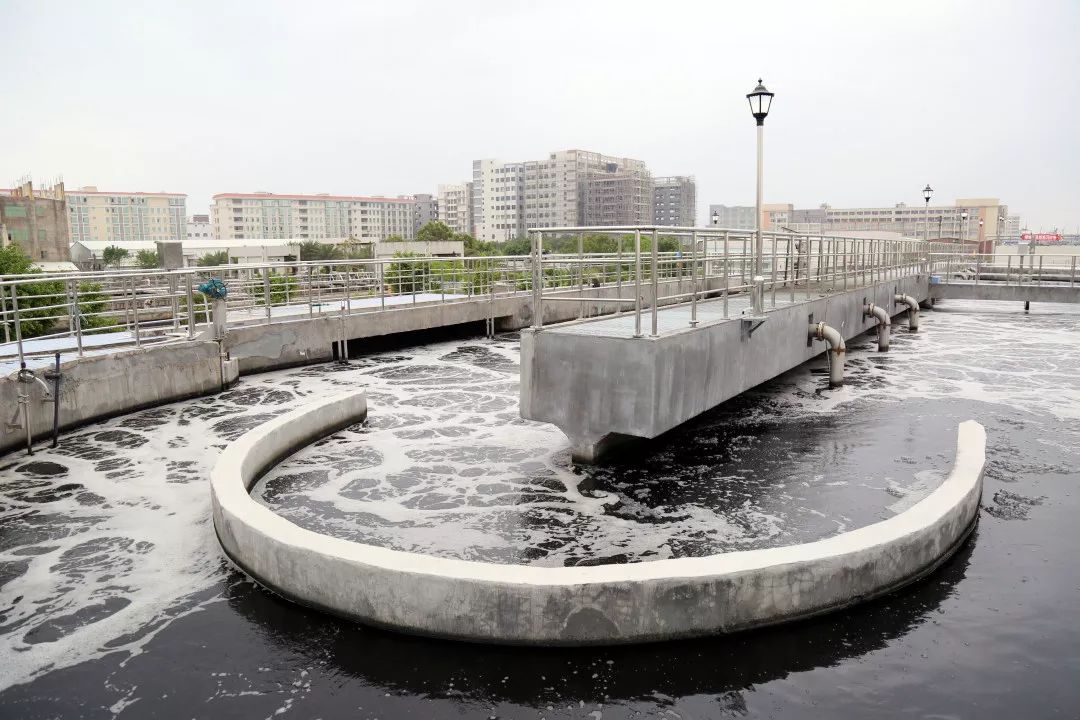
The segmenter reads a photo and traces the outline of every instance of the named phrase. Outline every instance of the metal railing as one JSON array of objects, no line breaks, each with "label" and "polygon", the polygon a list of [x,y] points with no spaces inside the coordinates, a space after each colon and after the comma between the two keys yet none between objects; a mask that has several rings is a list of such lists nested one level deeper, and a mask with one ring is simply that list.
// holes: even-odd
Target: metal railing
[{"label": "metal railing", "polygon": [[[757,307],[823,296],[869,284],[929,270],[930,244],[914,239],[879,239],[797,234],[786,232],[763,232],[762,276],[753,276],[755,231],[657,226],[531,228],[533,267],[533,328],[544,327],[544,302],[573,302],[633,306],[635,337],[643,337],[643,314],[649,313],[650,336],[658,336],[658,308],[665,304],[690,303],[689,326],[698,325],[698,302],[719,297],[724,319],[730,317],[729,297],[761,295]],[[566,284],[551,284],[552,266],[570,263],[569,277],[578,291],[577,297],[565,295]],[[614,277],[617,284],[615,298],[602,291],[585,296],[585,288],[608,290]],[[601,256],[585,253],[586,242],[603,245],[606,252]],[[556,243],[564,252],[551,259],[545,248]],[[576,255],[565,251],[576,242]],[[629,297],[624,297],[623,288],[633,288]]]},{"label": "metal railing", "polygon": [[21,364],[28,354],[49,354],[58,349],[82,356],[96,346],[114,348],[193,339],[213,324],[214,303],[197,288],[211,278],[222,279],[228,290],[225,304],[226,322],[233,325],[281,322],[330,314],[375,312],[406,305],[476,301],[530,293],[532,276],[530,256],[466,257],[423,257],[412,256],[364,260],[338,260],[193,267],[171,270],[125,270],[0,277],[0,324],[2,331],[0,359],[17,357]]},{"label": "metal railing", "polygon": [[1026,253],[979,253],[975,251],[959,251],[953,248],[941,247],[931,253],[931,268],[935,276],[934,281],[943,284],[957,283],[972,284],[994,284],[1015,286],[1052,285],[1077,288],[1077,255],[1061,253],[1034,254]]}]

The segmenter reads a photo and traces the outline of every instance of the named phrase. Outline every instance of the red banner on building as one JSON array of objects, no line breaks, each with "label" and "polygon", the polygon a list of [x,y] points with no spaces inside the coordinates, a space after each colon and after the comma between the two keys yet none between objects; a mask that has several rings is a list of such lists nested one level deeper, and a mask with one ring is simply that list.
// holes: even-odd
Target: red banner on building
[{"label": "red banner on building", "polygon": [[1062,235],[1055,233],[1021,233],[1020,240],[1042,242],[1062,242]]}]

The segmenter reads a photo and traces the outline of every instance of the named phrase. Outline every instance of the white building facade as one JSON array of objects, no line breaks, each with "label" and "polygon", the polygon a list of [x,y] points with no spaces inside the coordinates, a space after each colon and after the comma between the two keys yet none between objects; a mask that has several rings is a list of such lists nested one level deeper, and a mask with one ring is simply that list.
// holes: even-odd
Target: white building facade
[{"label": "white building facade", "polygon": [[254,238],[314,240],[323,241],[336,238],[351,238],[361,241],[378,241],[394,234],[408,240],[414,239],[414,198],[407,196],[395,198],[355,196],[273,194],[259,192],[255,193],[224,193],[213,196],[211,210],[213,230],[219,239],[237,239]]},{"label": "white building facade", "polygon": [[458,184],[439,184],[438,189],[438,203],[440,220],[446,224],[456,233],[461,233],[473,235],[475,230],[473,222],[473,185],[470,181]]}]

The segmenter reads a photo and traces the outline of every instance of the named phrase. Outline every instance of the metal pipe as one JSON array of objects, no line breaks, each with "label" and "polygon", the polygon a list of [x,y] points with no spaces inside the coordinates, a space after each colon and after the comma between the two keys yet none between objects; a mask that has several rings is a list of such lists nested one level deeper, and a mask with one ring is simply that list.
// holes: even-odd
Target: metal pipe
[{"label": "metal pipe", "polygon": [[810,340],[819,340],[828,342],[830,355],[829,383],[832,388],[843,384],[843,368],[846,348],[843,338],[837,330],[827,325],[823,322],[808,324],[808,336]]},{"label": "metal pipe", "polygon": [[878,321],[877,329],[878,339],[878,348],[879,352],[887,352],[889,348],[891,319],[887,311],[882,308],[871,303],[867,303],[863,308],[864,317],[875,317]]},{"label": "metal pipe", "polygon": [[896,294],[893,301],[898,304],[902,304],[906,305],[908,309],[907,313],[908,327],[911,332],[917,332],[919,325],[919,304],[917,300],[910,296],[902,294]]},{"label": "metal pipe", "polygon": [[62,375],[61,370],[60,352],[56,352],[54,356],[54,370],[51,374],[46,371],[46,377],[51,378],[54,384],[53,389],[53,408],[54,412],[53,425],[53,434],[51,447],[56,448],[58,444],[60,389]]}]

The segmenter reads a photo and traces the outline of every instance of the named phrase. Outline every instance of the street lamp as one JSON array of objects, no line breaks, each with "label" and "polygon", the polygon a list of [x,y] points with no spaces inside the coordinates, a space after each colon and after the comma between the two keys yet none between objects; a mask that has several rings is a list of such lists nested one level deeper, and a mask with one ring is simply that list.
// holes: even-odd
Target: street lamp
[{"label": "street lamp", "polygon": [[1003,214],[999,214],[998,219],[997,244],[1002,244],[1002,236],[1004,231],[1006,231],[1005,222],[1006,224],[1006,218]]},{"label": "street lamp", "polygon": [[961,212],[960,237],[960,241],[963,242],[966,240],[966,225],[968,217],[968,212],[965,210]]},{"label": "street lamp", "polygon": [[929,204],[933,190],[928,183],[923,191],[925,202],[926,230],[926,239],[929,243],[930,237],[930,231]]},{"label": "street lamp", "polygon": [[768,91],[759,77],[758,85],[747,96],[752,114],[757,123],[757,181],[756,204],[756,229],[754,271],[754,315],[762,315],[764,311],[763,247],[762,224],[763,178],[763,124],[770,110],[774,94]]},{"label": "street lamp", "polygon": [[714,210],[711,215],[712,225],[718,225],[720,217],[718,211]]}]

